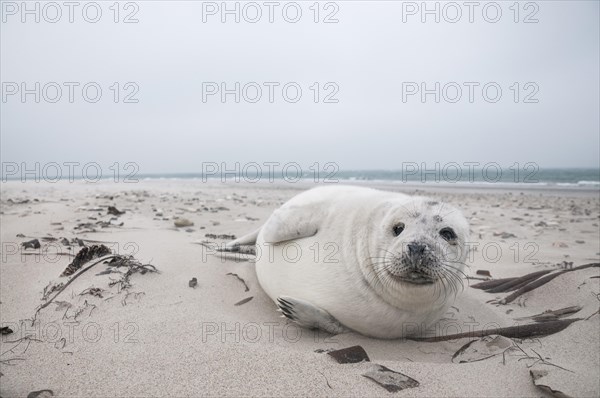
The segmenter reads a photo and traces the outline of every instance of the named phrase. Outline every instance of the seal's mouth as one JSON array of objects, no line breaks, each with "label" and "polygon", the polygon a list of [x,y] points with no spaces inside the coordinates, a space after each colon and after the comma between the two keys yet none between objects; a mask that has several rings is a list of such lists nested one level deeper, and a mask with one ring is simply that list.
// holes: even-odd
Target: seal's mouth
[{"label": "seal's mouth", "polygon": [[403,273],[399,275],[392,275],[393,278],[399,281],[412,284],[419,285],[433,284],[436,280],[431,276],[423,272],[415,270],[411,270]]}]

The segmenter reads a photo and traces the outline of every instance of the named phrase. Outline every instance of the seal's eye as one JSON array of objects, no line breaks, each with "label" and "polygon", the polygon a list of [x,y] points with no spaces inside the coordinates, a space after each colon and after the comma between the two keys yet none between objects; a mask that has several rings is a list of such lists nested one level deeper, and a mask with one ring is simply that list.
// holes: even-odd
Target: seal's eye
[{"label": "seal's eye", "polygon": [[401,234],[405,227],[404,223],[399,223],[393,226],[393,232],[395,236],[399,236]]},{"label": "seal's eye", "polygon": [[446,228],[441,229],[439,233],[442,238],[451,243],[455,241],[457,237],[456,233],[450,228],[446,227]]}]

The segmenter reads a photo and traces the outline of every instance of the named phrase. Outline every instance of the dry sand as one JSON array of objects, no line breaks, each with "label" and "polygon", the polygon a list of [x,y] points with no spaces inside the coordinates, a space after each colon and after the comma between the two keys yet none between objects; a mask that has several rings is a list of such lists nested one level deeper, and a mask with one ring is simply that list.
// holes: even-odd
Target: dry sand
[{"label": "dry sand", "polygon": [[[474,362],[456,363],[452,354],[474,338],[435,343],[404,340],[376,340],[352,333],[331,336],[299,328],[279,316],[272,301],[260,290],[251,261],[222,260],[197,243],[212,234],[242,235],[260,226],[276,207],[308,185],[300,184],[224,184],[184,180],[176,181],[148,181],[135,184],[86,183],[26,184],[11,181],[2,185],[1,211],[0,322],[14,331],[2,337],[0,352],[0,396],[23,397],[33,391],[49,389],[58,397],[157,396],[468,396],[551,396],[600,396],[600,334],[599,267],[567,273],[505,305],[489,302],[508,293],[489,293],[467,286],[480,281],[464,281],[466,287],[436,331],[437,335],[529,323],[533,321],[516,319],[575,305],[583,308],[569,318],[583,318],[556,334],[534,339],[492,340],[512,347],[493,351],[489,359],[475,344],[460,357]],[[600,260],[600,199],[597,190],[560,190],[452,189],[430,186],[418,190],[460,206],[471,223],[472,241],[478,245],[466,274],[475,276],[477,270],[488,270],[494,278],[520,276],[535,271],[582,265]],[[107,268],[101,263],[75,280],[53,303],[39,312],[35,326],[30,322],[49,282],[68,279],[58,277],[73,257],[55,255],[56,251],[76,253],[80,248],[41,240],[47,236],[109,241],[113,250],[155,265],[161,273],[134,274],[127,290],[107,286],[114,275],[95,275]],[[376,363],[416,379],[421,385],[393,393],[363,376]],[[360,345],[368,354],[372,363],[340,364],[319,350],[337,349]],[[110,204],[125,212],[107,228],[96,227],[97,232],[82,232],[77,225],[111,220],[106,210]],[[40,237],[41,249],[21,249],[21,243]],[[90,287],[105,289],[101,297],[79,294]],[[416,188],[389,184],[385,188],[414,194]],[[189,219],[194,226],[177,228],[173,224],[176,217]],[[227,273],[235,273],[248,284],[248,292],[242,282]],[[188,283],[195,276],[199,284],[193,289]],[[240,306],[234,304],[250,296],[254,298]],[[41,251],[44,255],[22,255]]]}]

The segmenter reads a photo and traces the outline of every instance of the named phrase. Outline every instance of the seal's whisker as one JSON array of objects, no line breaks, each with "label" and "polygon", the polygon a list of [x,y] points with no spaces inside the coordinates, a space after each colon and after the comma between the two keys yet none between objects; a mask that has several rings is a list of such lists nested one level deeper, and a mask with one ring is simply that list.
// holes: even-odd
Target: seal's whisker
[{"label": "seal's whisker", "polygon": [[448,287],[446,283],[447,281],[447,279],[443,277],[442,277],[438,279],[441,283],[441,287],[444,289],[440,288],[440,293],[443,293],[444,294],[440,294],[439,297],[436,298],[436,302],[439,298],[443,297],[447,297],[446,293],[448,289]]},{"label": "seal's whisker", "polygon": [[[446,268],[447,270],[451,270],[451,272],[454,272],[461,275],[466,279],[467,279],[467,276],[465,272],[459,269],[448,264],[443,264]],[[462,278],[459,277],[459,278],[462,282]],[[458,275],[456,276],[458,277]]]},{"label": "seal's whisker", "polygon": [[462,290],[464,291],[464,279],[460,277],[459,273],[460,274],[465,275],[464,272],[453,267],[446,267],[441,270],[450,281],[451,279],[455,286],[455,295],[458,294],[458,285],[460,285]]},{"label": "seal's whisker", "polygon": [[[384,289],[388,287],[390,283],[388,280],[387,272],[389,268],[393,266],[387,259],[375,263],[371,261],[367,262],[370,264],[369,270],[365,277],[369,283],[374,285],[376,289],[379,285]],[[376,265],[382,267],[385,272],[378,272]],[[381,275],[383,275],[383,280],[381,276]]]},{"label": "seal's whisker", "polygon": [[446,204],[443,202],[441,202],[439,207],[438,209],[437,216],[440,217],[441,217],[441,212]]},{"label": "seal's whisker", "polygon": [[447,216],[457,211],[458,210],[454,209],[446,213],[442,216],[441,216],[442,218]]},{"label": "seal's whisker", "polygon": [[456,296],[458,292],[458,287],[456,277],[454,274],[446,269],[439,270],[444,276],[448,282],[451,288],[451,292]]}]

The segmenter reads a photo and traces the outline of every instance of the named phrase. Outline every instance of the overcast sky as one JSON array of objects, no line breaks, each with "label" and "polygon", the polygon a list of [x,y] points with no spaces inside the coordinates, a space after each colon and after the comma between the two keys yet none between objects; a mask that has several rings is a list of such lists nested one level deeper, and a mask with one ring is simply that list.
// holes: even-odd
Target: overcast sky
[{"label": "overcast sky", "polygon": [[[296,162],[306,167],[314,162],[336,162],[340,169],[399,169],[402,162],[496,162],[507,167],[516,162],[534,162],[543,167],[599,167],[599,106],[599,3],[595,1],[538,1],[513,7],[513,2],[479,3],[473,10],[459,3],[438,3],[440,22],[436,23],[434,14],[421,15],[421,2],[343,1],[320,3],[318,16],[313,1],[297,3],[302,13],[295,24],[297,6],[282,1],[270,8],[261,1],[250,5],[239,1],[240,23],[233,14],[221,14],[221,3],[144,1],[122,3],[117,16],[112,1],[99,3],[102,14],[96,23],[85,21],[97,19],[95,6],[82,1],[72,10],[74,23],[69,22],[69,8],[60,1],[60,19],[56,7],[39,3],[40,22],[34,20],[36,14],[22,14],[22,2],[2,2],[1,47],[1,153],[3,162],[97,162],[101,164],[137,162],[141,173],[200,171],[202,162]],[[221,83],[235,92],[235,82],[240,82],[240,103],[235,103],[235,94],[220,95]],[[35,103],[35,93],[21,96],[23,87],[35,91],[35,83],[40,82],[40,103]],[[439,82],[439,103],[435,103],[435,82]],[[62,87],[62,96],[54,103],[57,85]],[[95,91],[100,86],[103,95],[94,104]],[[431,93],[421,98],[422,82]],[[73,103],[69,103],[69,83],[73,89]],[[138,103],[124,103],[127,94]],[[87,95],[82,95],[82,87],[89,82]],[[298,86],[303,93],[294,103]],[[256,101],[257,87],[263,95]],[[124,23],[126,17],[138,23]],[[463,94],[457,100],[457,87]],[[33,10],[36,2],[26,3]],[[233,10],[236,2],[226,3]],[[256,3],[262,14],[258,19]]]}]

